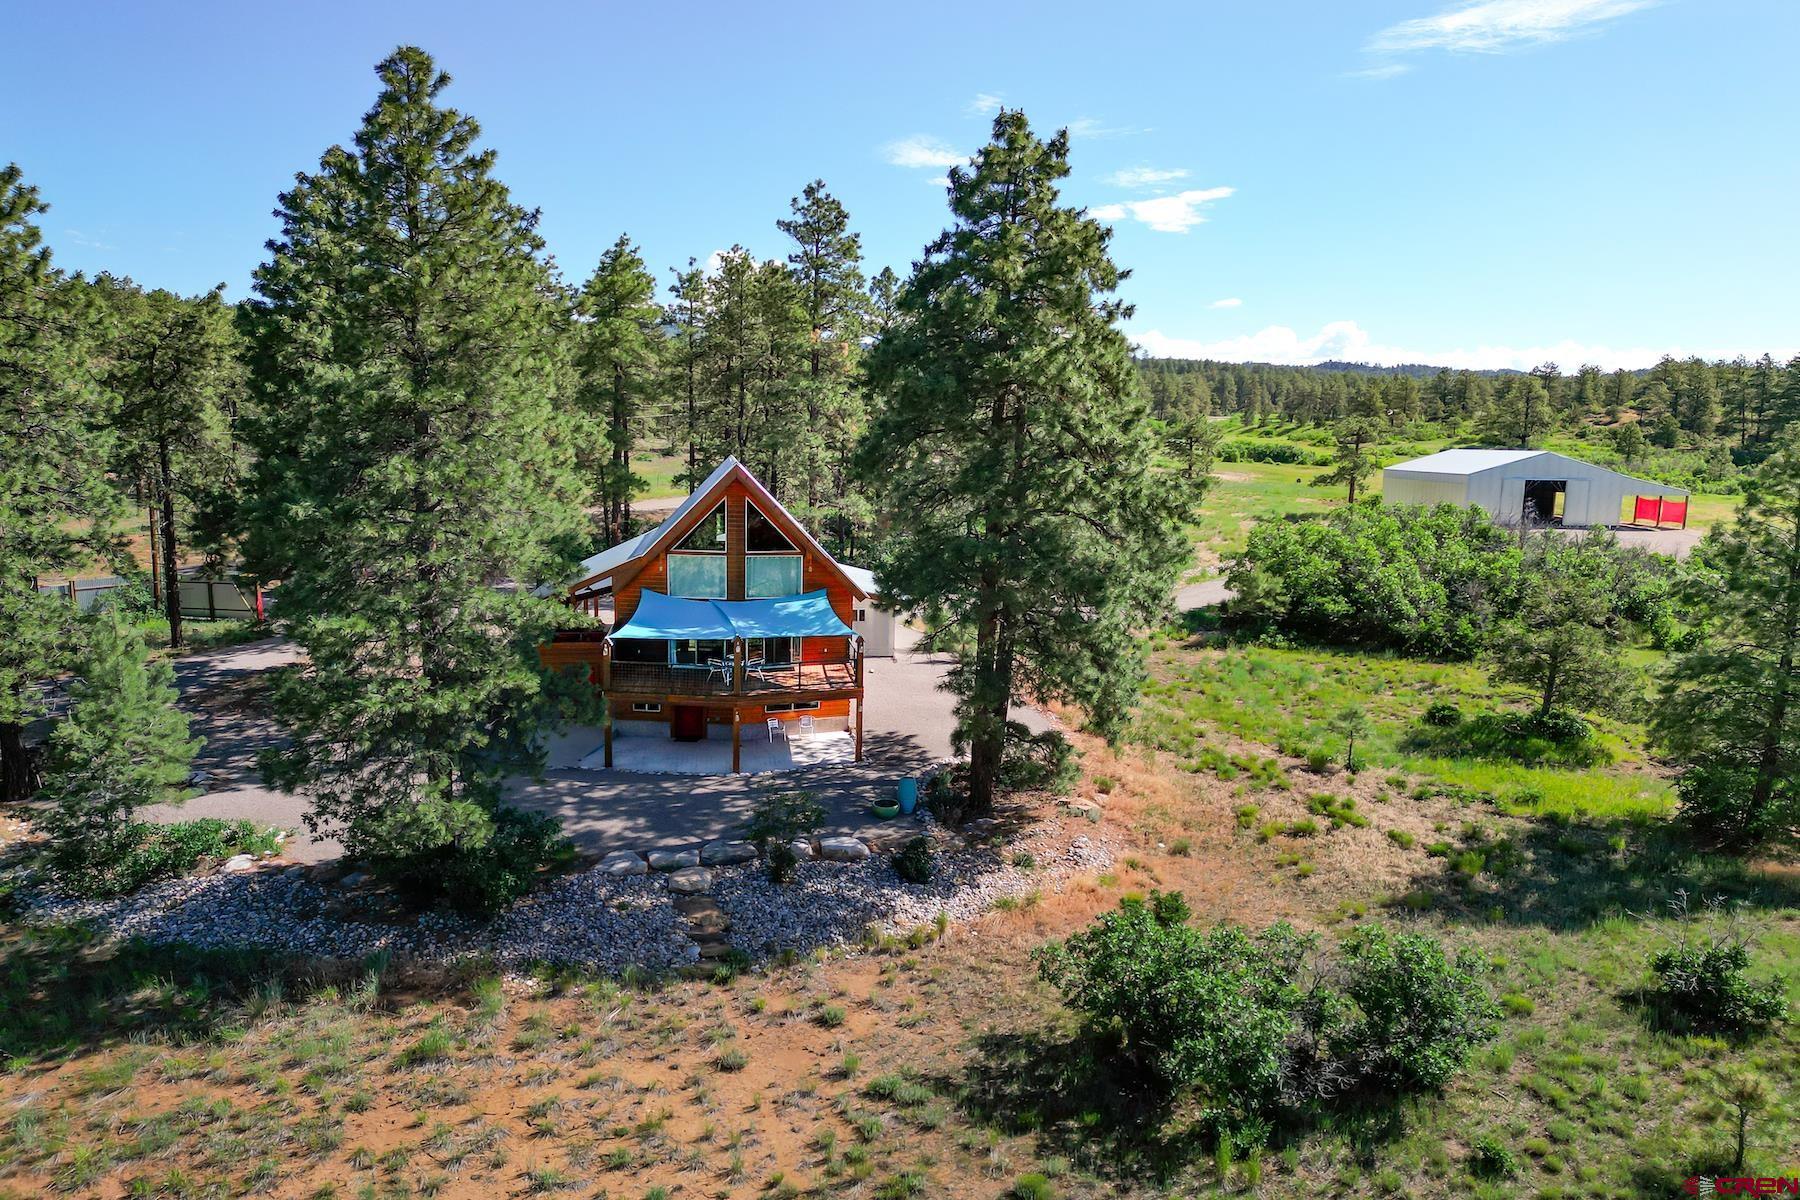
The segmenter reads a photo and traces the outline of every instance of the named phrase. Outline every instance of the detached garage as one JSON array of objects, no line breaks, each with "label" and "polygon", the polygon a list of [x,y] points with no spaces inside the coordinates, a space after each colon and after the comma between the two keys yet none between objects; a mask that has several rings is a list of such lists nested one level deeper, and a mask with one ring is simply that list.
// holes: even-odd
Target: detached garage
[{"label": "detached garage", "polygon": [[1500,524],[1557,523],[1570,527],[1616,526],[1627,523],[1686,526],[1687,490],[1637,478],[1552,452],[1531,450],[1452,449],[1391,466],[1383,470],[1383,492],[1386,503],[1474,505],[1484,508]]}]

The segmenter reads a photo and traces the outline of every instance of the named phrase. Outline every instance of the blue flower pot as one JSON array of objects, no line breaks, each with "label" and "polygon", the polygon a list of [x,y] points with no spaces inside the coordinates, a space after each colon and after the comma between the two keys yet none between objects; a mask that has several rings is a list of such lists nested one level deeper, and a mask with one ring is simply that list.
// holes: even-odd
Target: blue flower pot
[{"label": "blue flower pot", "polygon": [[914,812],[918,802],[918,787],[917,782],[914,778],[908,777],[899,781],[897,795],[900,812],[909,815]]}]

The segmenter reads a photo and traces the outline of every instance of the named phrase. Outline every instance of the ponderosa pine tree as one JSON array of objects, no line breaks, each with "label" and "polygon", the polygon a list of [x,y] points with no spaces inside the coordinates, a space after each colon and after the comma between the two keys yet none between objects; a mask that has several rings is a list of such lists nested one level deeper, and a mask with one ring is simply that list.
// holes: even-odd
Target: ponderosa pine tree
[{"label": "ponderosa pine tree", "polygon": [[182,802],[189,793],[190,765],[203,740],[190,736],[188,717],[178,708],[172,668],[166,659],[150,659],[142,636],[104,608],[89,624],[85,652],[77,665],[71,707],[53,734],[43,799],[49,803],[43,822],[51,838],[50,859],[67,884],[82,892],[111,893],[136,884],[118,873],[145,837],[145,828],[136,820],[137,811],[152,804]]},{"label": "ponderosa pine tree", "polygon": [[1528,686],[1538,697],[1537,717],[1541,720],[1560,710],[1611,712],[1618,710],[1635,685],[1641,690],[1640,677],[1618,654],[1622,621],[1618,614],[1618,540],[1604,530],[1595,530],[1579,541],[1545,530],[1529,537],[1524,547],[1519,578],[1520,591],[1516,611],[1494,627],[1487,642],[1495,680]]},{"label": "ponderosa pine tree", "polygon": [[950,170],[951,226],[928,246],[900,297],[902,320],[870,349],[865,367],[882,402],[857,457],[862,478],[898,519],[880,581],[901,608],[930,604],[973,640],[951,673],[949,685],[958,696],[959,735],[970,745],[970,802],[977,810],[992,805],[1012,705],[1024,695],[1077,702],[1100,732],[1115,736],[1127,721],[1143,677],[1142,630],[1167,612],[1172,583],[1191,552],[1179,529],[1190,499],[1179,477],[1154,472],[1155,435],[1127,341],[1116,326],[1130,308],[1112,296],[1123,276],[1108,256],[1109,229],[1060,200],[1058,184],[1069,172],[1067,131],[1041,142],[1020,112],[1002,111],[971,165]]},{"label": "ponderosa pine tree", "polygon": [[849,532],[837,501],[848,496],[850,459],[865,420],[862,393],[855,380],[868,301],[861,269],[861,237],[850,231],[848,212],[816,179],[791,201],[792,218],[777,221],[777,227],[796,243],[787,260],[794,278],[807,339],[805,376],[797,383],[804,395],[805,423],[797,432],[796,485],[791,492],[803,500],[805,512],[842,542]]},{"label": "ponderosa pine tree", "polygon": [[278,684],[273,700],[292,742],[264,759],[270,782],[312,796],[311,828],[339,832],[349,853],[424,891],[483,856],[499,823],[517,823],[499,799],[504,775],[542,767],[541,732],[574,702],[579,688],[541,668],[533,650],[560,618],[554,601],[533,598],[532,585],[561,577],[583,549],[582,484],[559,398],[568,385],[559,291],[543,257],[535,212],[520,208],[493,174],[494,152],[476,149],[476,121],[437,102],[449,79],[422,50],[403,46],[377,66],[382,90],[349,148],[335,146],[280,199],[281,234],[255,276],[256,387],[267,400],[255,427],[258,454],[247,556],[266,576],[282,578],[281,613],[309,661]]},{"label": "ponderosa pine tree", "polygon": [[121,502],[105,471],[111,452],[108,397],[92,372],[96,317],[86,290],[56,272],[35,220],[46,208],[15,164],[0,168],[0,803],[25,801],[36,787],[35,772],[24,743],[25,726],[43,710],[36,684],[66,669],[77,644],[75,610],[66,598],[39,593],[39,581],[74,570],[109,550]]},{"label": "ponderosa pine tree", "polygon": [[117,396],[118,472],[137,482],[155,513],[162,604],[169,627],[169,646],[179,648],[183,642],[180,597],[178,503],[192,510],[234,470],[228,414],[244,386],[242,347],[232,311],[222,300],[223,286],[187,299],[164,290],[142,291],[130,281],[103,275],[94,285],[112,319],[107,349],[106,383]]},{"label": "ponderosa pine tree", "polygon": [[1540,377],[1534,374],[1516,375],[1499,386],[1481,417],[1480,432],[1484,439],[1495,444],[1529,449],[1550,427],[1550,397]]},{"label": "ponderosa pine tree", "polygon": [[1356,504],[1358,488],[1372,476],[1379,466],[1379,460],[1372,450],[1379,429],[1370,419],[1361,417],[1348,417],[1338,423],[1334,430],[1335,450],[1332,468],[1316,477],[1312,482],[1320,487],[1346,483],[1348,490],[1348,504]]},{"label": "ponderosa pine tree", "polygon": [[1685,814],[1710,841],[1792,838],[1800,827],[1800,426],[1784,432],[1774,453],[1751,476],[1743,505],[1732,523],[1715,528],[1693,554],[1684,596],[1701,622],[1701,641],[1671,662],[1655,726],[1663,742],[1687,764],[1679,786]]},{"label": "ponderosa pine tree", "polygon": [[654,404],[661,381],[661,364],[667,342],[661,330],[663,312],[655,300],[655,282],[628,236],[622,235],[603,255],[596,269],[575,299],[575,397],[580,411],[604,432],[605,461],[586,466],[596,479],[607,543],[621,542],[631,534],[631,499],[643,480],[632,472],[632,455],[647,412]]}]

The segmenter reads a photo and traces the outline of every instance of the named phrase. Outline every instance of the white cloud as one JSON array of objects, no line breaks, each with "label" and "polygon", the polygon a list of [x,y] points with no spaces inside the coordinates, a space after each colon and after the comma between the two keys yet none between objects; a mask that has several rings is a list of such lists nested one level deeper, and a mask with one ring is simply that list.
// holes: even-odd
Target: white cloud
[{"label": "white cloud", "polygon": [[978,94],[965,106],[966,115],[977,117],[989,117],[997,113],[1003,105],[1003,98],[997,94],[983,92]]},{"label": "white cloud", "polygon": [[1090,216],[1100,220],[1114,222],[1128,218],[1138,221],[1159,232],[1183,233],[1207,219],[1200,211],[1201,206],[1233,195],[1235,190],[1230,186],[1185,191],[1171,195],[1097,206],[1088,210]]},{"label": "white cloud", "polygon": [[1187,177],[1190,173],[1185,169],[1161,169],[1144,166],[1116,170],[1109,178],[1109,182],[1117,186],[1129,188],[1138,188],[1151,186]]},{"label": "white cloud", "polygon": [[948,188],[950,184],[950,178],[946,175],[929,177],[926,181],[928,185],[940,188]]},{"label": "white cloud", "polygon": [[966,163],[969,157],[941,140],[929,135],[917,134],[888,143],[884,150],[885,159],[892,165],[911,168],[945,168]]},{"label": "white cloud", "polygon": [[[1764,349],[1735,348],[1703,350],[1673,346],[1643,347],[1616,347],[1565,340],[1554,344],[1530,346],[1480,345],[1454,348],[1411,348],[1380,343],[1354,320],[1328,322],[1315,335],[1303,336],[1290,327],[1274,325],[1246,335],[1213,341],[1169,336],[1156,329],[1132,336],[1144,353],[1160,357],[1203,358],[1228,361],[1305,365],[1329,360],[1371,363],[1380,365],[1421,364],[1470,369],[1526,369],[1551,360],[1571,371],[1578,364],[1593,363],[1605,369],[1650,367],[1665,354],[1683,357],[1697,353],[1708,359],[1729,359],[1741,353],[1754,358]],[[1779,349],[1773,352],[1778,360],[1791,352]]]},{"label": "white cloud", "polygon": [[1072,140],[1097,139],[1133,135],[1149,131],[1145,129],[1120,126],[1107,126],[1097,118],[1082,117],[1068,123],[1066,128]]},{"label": "white cloud", "polygon": [[1400,53],[1437,49],[1465,52],[1500,53],[1520,47],[1559,41],[1584,33],[1603,23],[1651,6],[1658,0],[1470,0],[1429,16],[1402,21],[1373,35],[1367,49],[1379,53]]},{"label": "white cloud", "polygon": [[1409,72],[1412,68],[1409,64],[1397,63],[1387,63],[1345,72],[1345,77],[1376,81],[1390,79]]},{"label": "white cloud", "polygon": [[1213,309],[1231,309],[1241,307],[1243,302],[1241,298],[1233,297],[1217,299],[1208,306]]}]

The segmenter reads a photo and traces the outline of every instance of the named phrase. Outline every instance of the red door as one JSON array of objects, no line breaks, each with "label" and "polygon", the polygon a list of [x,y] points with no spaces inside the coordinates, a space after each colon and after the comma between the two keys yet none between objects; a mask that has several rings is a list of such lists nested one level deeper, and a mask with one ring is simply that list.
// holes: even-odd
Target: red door
[{"label": "red door", "polygon": [[704,707],[691,705],[676,705],[673,710],[671,725],[671,735],[674,740],[685,741],[702,741],[706,735],[706,716]]}]

